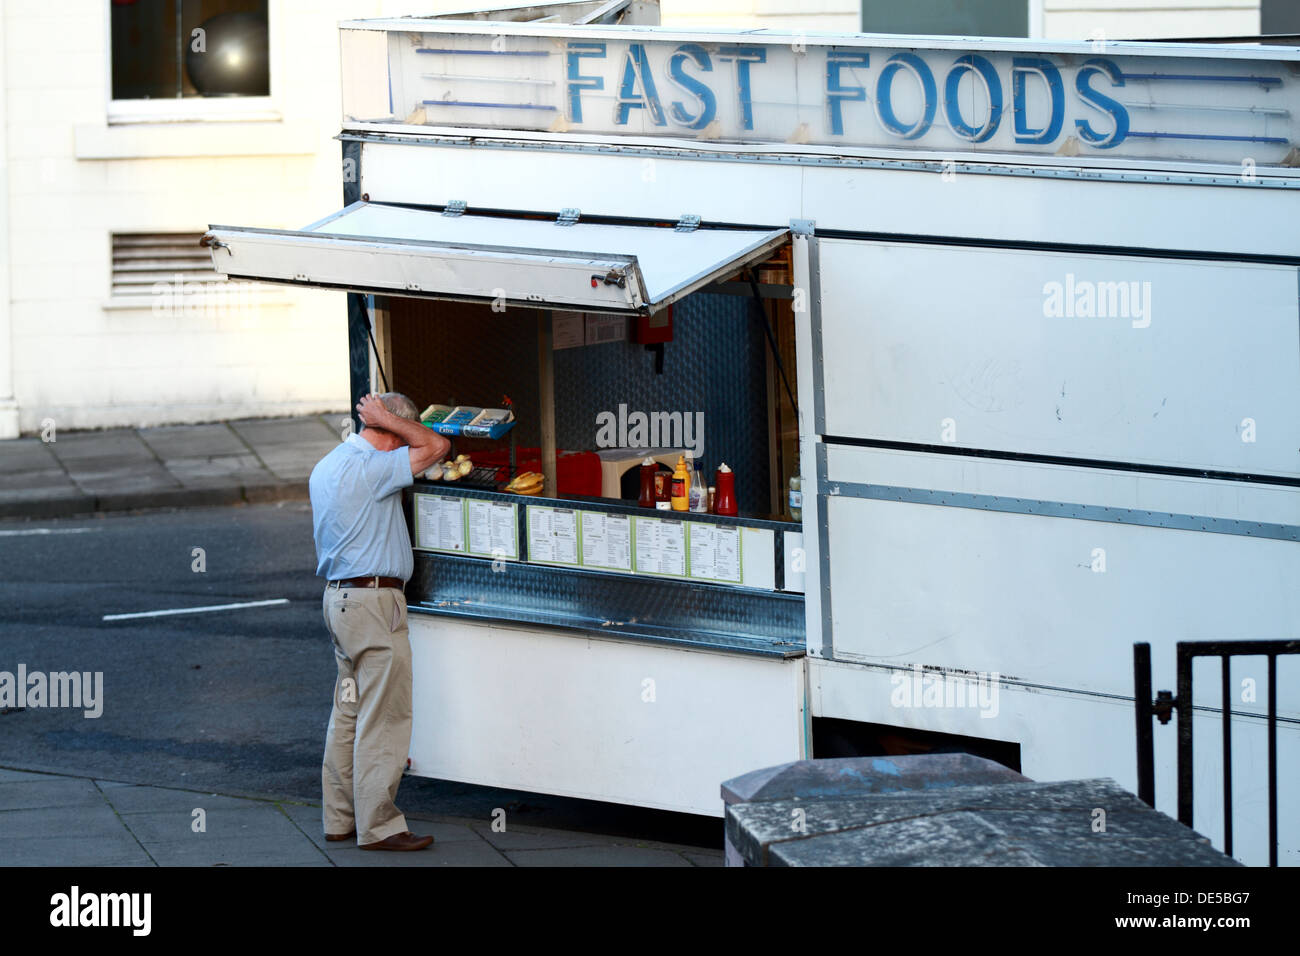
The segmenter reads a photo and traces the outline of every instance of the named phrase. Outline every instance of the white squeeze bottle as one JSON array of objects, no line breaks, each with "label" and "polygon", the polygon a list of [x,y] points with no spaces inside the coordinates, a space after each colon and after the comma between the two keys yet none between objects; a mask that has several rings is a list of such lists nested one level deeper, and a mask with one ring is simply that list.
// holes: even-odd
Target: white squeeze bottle
[{"label": "white squeeze bottle", "polygon": [[688,493],[688,511],[693,512],[708,512],[708,494],[707,487],[700,469],[694,467],[692,454],[688,452],[686,456],[687,469],[690,475],[690,481]]}]

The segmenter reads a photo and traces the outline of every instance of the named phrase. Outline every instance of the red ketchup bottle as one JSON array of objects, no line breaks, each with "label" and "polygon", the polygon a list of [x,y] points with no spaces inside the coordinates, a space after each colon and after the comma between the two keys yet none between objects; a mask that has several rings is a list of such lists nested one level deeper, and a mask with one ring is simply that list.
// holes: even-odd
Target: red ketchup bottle
[{"label": "red ketchup bottle", "polygon": [[717,489],[714,510],[716,514],[736,516],[738,511],[735,495],[735,473],[723,462],[715,473],[715,484]]},{"label": "red ketchup bottle", "polygon": [[657,462],[651,457],[646,457],[640,466],[640,492],[637,505],[644,508],[656,508],[656,486],[655,478],[658,467]]}]

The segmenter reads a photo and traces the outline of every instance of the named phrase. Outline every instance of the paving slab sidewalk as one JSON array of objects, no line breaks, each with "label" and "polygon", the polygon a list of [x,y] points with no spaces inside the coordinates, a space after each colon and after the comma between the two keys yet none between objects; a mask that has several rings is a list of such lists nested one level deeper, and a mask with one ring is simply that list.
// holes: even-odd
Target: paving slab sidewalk
[{"label": "paving slab sidewalk", "polygon": [[147,428],[57,433],[52,443],[36,437],[0,441],[0,517],[46,518],[94,512],[208,506],[307,498],[307,479],[313,466],[342,439],[341,421],[348,413],[341,411],[319,415]]},{"label": "paving slab sidewalk", "polygon": [[402,866],[722,866],[723,850],[508,824],[505,832],[495,832],[489,822],[452,817],[407,816],[413,831],[435,836],[434,846],[424,851],[398,853],[361,851],[353,841],[327,842],[323,837],[319,805],[132,784],[81,777],[0,768],[0,866]]}]

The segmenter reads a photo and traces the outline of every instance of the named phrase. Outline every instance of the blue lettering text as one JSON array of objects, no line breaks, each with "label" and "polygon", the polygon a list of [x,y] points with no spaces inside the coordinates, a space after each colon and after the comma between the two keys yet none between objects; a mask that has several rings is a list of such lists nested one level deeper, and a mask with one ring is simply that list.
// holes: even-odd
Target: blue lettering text
[{"label": "blue lettering text", "polygon": [[712,122],[716,115],[716,98],[711,88],[699,79],[686,74],[684,66],[686,61],[691,58],[702,72],[712,72],[712,64],[706,51],[699,44],[684,44],[675,51],[669,62],[669,74],[671,81],[687,93],[696,97],[700,103],[698,113],[692,115],[680,101],[673,101],[669,111],[672,121],[692,129],[702,129]]},{"label": "blue lettering text", "polygon": [[1129,117],[1127,109],[1119,102],[1091,88],[1089,80],[1094,73],[1104,73],[1114,86],[1125,86],[1123,74],[1112,61],[1094,57],[1083,64],[1076,75],[1076,90],[1085,103],[1102,112],[1110,115],[1114,129],[1108,136],[1098,133],[1087,120],[1076,120],[1075,124],[1081,138],[1090,144],[1101,149],[1112,148],[1125,140],[1129,127]]}]

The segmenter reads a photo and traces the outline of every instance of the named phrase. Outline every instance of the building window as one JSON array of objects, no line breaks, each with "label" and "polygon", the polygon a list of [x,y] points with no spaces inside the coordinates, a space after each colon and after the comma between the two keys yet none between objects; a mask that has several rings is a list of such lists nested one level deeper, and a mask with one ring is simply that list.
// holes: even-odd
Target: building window
[{"label": "building window", "polygon": [[111,0],[111,90],[112,100],[170,100],[219,97],[266,97],[270,95],[268,8],[266,0]]}]

